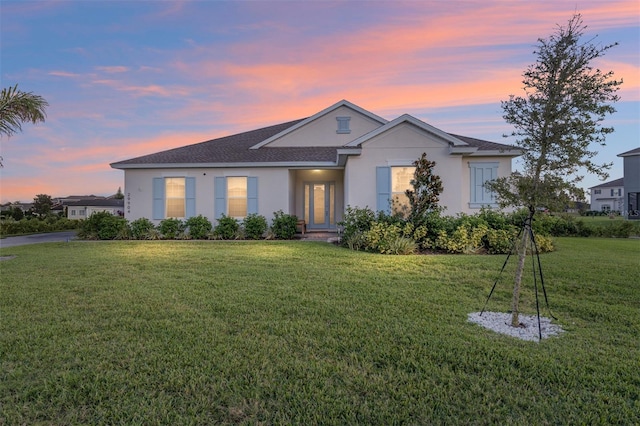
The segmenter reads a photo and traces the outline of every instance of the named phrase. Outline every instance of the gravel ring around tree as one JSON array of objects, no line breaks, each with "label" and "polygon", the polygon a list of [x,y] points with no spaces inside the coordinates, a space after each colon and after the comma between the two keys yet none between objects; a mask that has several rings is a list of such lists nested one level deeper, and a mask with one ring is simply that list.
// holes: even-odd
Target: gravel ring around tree
[{"label": "gravel ring around tree", "polygon": [[540,331],[543,339],[553,336],[558,335],[564,331],[560,325],[550,323],[551,319],[544,317],[540,317],[540,330],[538,325],[538,317],[535,315],[519,315],[521,327],[511,327],[511,313],[485,312],[480,315],[480,311],[468,314],[468,321],[479,325],[495,332],[528,341],[540,341]]}]

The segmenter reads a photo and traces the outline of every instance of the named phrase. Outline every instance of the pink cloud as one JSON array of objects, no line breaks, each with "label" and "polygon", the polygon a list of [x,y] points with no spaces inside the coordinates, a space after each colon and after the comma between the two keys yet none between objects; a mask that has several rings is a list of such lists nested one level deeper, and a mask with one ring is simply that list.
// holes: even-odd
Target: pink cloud
[{"label": "pink cloud", "polygon": [[123,73],[129,71],[129,68],[125,66],[98,66],[94,68],[98,71],[102,71],[108,73]]},{"label": "pink cloud", "polygon": [[78,78],[83,76],[81,74],[64,71],[51,71],[46,74],[57,77],[74,78]]}]

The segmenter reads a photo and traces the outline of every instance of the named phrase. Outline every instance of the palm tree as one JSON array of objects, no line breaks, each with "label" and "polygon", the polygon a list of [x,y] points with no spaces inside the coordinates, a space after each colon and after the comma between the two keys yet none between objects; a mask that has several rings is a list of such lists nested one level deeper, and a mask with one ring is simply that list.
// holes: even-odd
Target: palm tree
[{"label": "palm tree", "polygon": [[[22,130],[22,123],[27,122],[31,122],[34,124],[45,121],[45,109],[49,103],[42,97],[29,92],[23,92],[19,90],[17,84],[15,86],[2,89],[0,96],[0,135],[10,136]],[[2,167],[2,159],[0,156],[0,167]]]}]

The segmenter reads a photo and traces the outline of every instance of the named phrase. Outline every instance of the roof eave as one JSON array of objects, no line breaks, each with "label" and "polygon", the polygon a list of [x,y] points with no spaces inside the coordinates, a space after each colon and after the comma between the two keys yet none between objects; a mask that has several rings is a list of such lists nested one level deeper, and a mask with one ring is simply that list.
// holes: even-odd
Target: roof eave
[{"label": "roof eave", "polygon": [[112,168],[124,170],[131,169],[183,169],[206,168],[250,168],[273,167],[330,167],[338,165],[336,161],[292,161],[288,162],[242,162],[220,163],[169,163],[129,164],[119,165],[116,163],[111,165]]},{"label": "roof eave", "polygon": [[336,164],[342,167],[346,165],[347,160],[349,156],[357,156],[361,155],[362,149],[360,148],[338,148],[337,151],[337,157]]}]

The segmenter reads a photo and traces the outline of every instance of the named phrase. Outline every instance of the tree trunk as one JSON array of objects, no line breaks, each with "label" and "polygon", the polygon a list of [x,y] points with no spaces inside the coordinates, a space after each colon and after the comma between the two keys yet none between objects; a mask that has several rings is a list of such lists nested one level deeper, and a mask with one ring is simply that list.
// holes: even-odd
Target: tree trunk
[{"label": "tree trunk", "polygon": [[519,304],[520,288],[525,264],[528,241],[529,241],[529,230],[526,225],[524,230],[523,228],[521,243],[518,247],[518,262],[515,276],[512,303],[512,315],[511,326],[516,327],[520,326],[519,317]]}]

